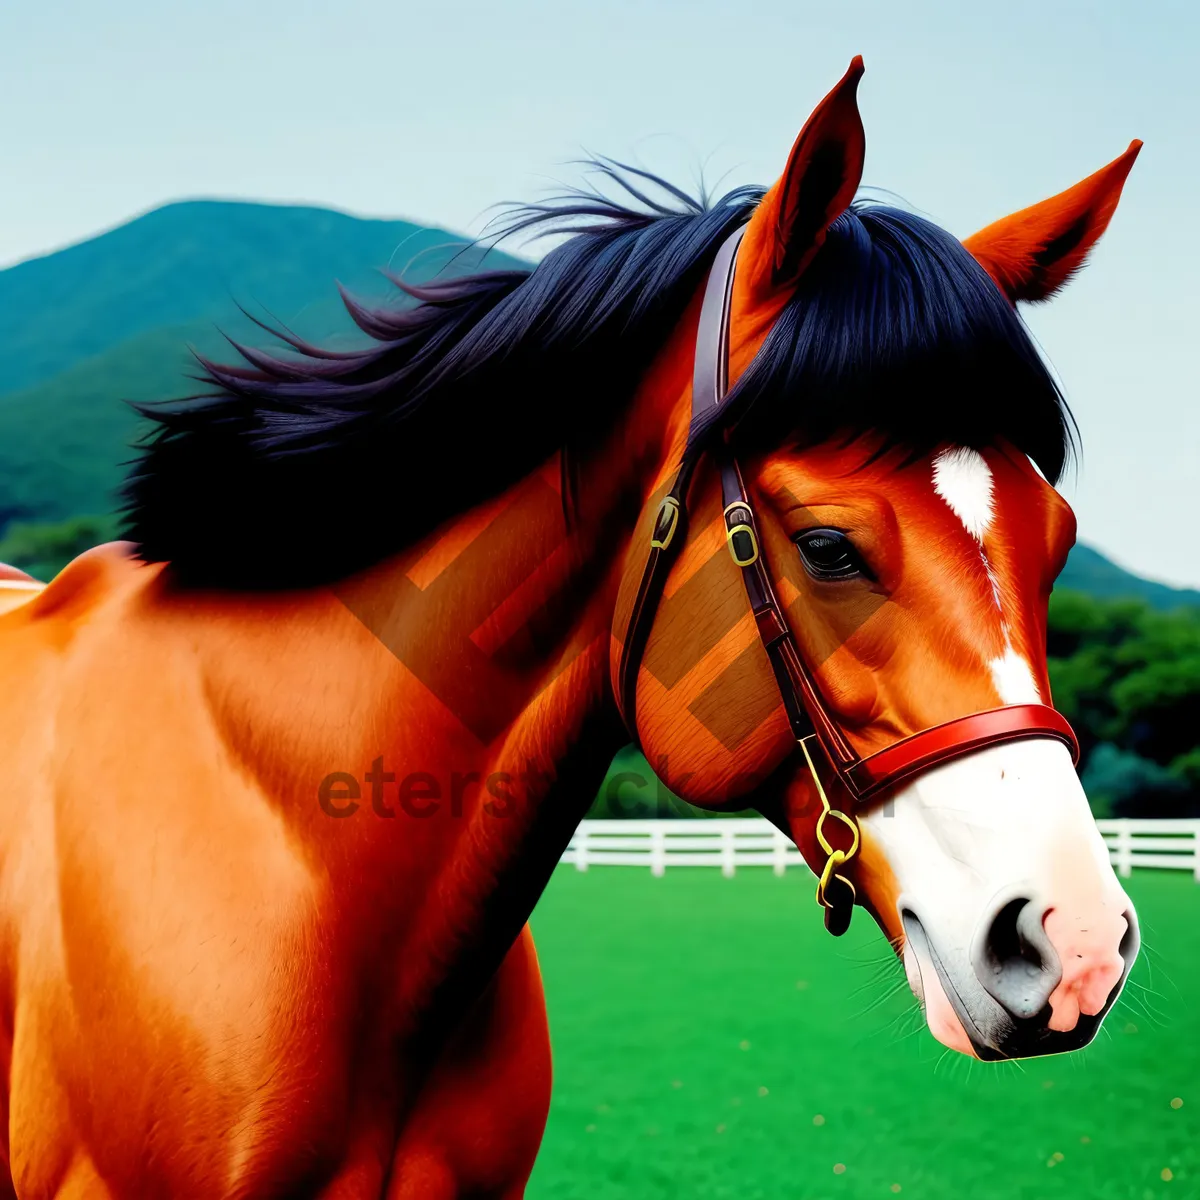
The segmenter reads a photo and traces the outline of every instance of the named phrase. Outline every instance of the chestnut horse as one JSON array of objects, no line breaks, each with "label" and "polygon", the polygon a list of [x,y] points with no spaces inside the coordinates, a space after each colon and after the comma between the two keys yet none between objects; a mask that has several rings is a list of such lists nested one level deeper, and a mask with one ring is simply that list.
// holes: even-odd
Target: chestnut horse
[{"label": "chestnut horse", "polygon": [[[12,575],[0,582],[3,760],[10,795],[0,826],[0,967],[9,1193],[24,1197],[514,1197],[523,1194],[548,1114],[551,1057],[538,966],[526,921],[626,731],[614,680],[658,510],[684,453],[701,296],[716,251],[744,226],[729,302],[728,363],[739,420],[730,429],[786,623],[830,713],[859,753],[996,705],[1047,704],[1046,599],[1073,538],[1073,515],[1053,487],[1073,446],[1069,413],[1014,307],[1051,296],[1074,274],[1108,224],[1139,145],[1082,183],[960,242],[920,216],[855,200],[864,154],[856,62],[805,125],[778,183],[701,203],[636,170],[600,164],[636,198],[627,205],[584,192],[517,217],[517,227],[566,220],[571,234],[532,268],[404,288],[415,302],[374,311],[346,299],[370,344],[336,353],[296,340],[273,354],[241,347],[242,365],[203,364],[205,394],[158,408],[126,486],[129,541],[86,552],[43,589]],[[1093,1038],[1137,954],[1136,917],[1112,872],[1065,746],[1028,736],[974,751],[921,773],[849,815],[862,847],[841,869],[900,955],[935,1038],[967,1054],[997,1059],[1078,1048]],[[795,741],[726,540],[717,474],[705,459],[690,484],[691,521],[644,646],[628,726],[671,789],[704,808],[756,807],[784,826],[819,872],[818,794]]]}]

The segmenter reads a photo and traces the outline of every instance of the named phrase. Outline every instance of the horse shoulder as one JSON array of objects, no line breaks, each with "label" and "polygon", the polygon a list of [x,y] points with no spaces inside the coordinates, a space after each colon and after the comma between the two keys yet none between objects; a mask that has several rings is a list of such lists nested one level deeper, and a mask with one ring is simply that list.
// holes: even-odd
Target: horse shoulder
[{"label": "horse shoulder", "polygon": [[[156,1145],[153,1175],[164,1194],[198,1170],[215,1192],[224,1172],[250,1169],[257,1154],[246,1115],[258,1106],[304,1110],[297,1076],[319,1081],[321,1095],[337,1096],[337,1070],[320,1072],[329,1039],[303,1038],[299,1055],[286,1044],[299,1007],[288,972],[311,958],[318,918],[315,883],[282,823],[214,733],[189,606],[158,603],[159,568],[144,565],[119,543],[82,554],[0,628],[0,659],[12,673],[0,702],[0,751],[13,786],[0,810],[0,1033],[11,1036],[9,1119],[26,1158],[12,1163],[23,1193],[52,1194],[62,1162],[104,1160],[106,1179],[151,1178],[147,1146]],[[314,1028],[334,1026],[317,996]],[[305,1126],[299,1140],[320,1145],[320,1129]]]},{"label": "horse shoulder", "polygon": [[134,556],[131,543],[113,542],[97,546],[76,557],[34,596],[27,611],[28,617],[33,620],[55,617],[61,621],[82,620],[91,611],[139,577],[143,582],[149,573],[157,573],[157,568],[144,565]]},{"label": "horse shoulder", "polygon": [[22,570],[9,564],[0,563],[0,616],[25,604],[42,591],[46,585]]}]

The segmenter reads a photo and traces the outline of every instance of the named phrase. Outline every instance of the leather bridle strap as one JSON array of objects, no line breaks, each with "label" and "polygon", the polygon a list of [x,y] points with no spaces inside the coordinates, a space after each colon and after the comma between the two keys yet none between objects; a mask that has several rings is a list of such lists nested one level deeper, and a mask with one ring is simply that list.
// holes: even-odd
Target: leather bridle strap
[{"label": "leather bridle strap", "polygon": [[651,534],[650,550],[636,593],[618,665],[618,706],[632,737],[636,743],[636,690],[642,657],[669,572],[686,538],[688,489],[703,448],[702,432],[707,428],[726,393],[730,303],[737,249],[745,230],[739,226],[721,245],[710,269],[699,318],[693,380],[691,420],[683,458],[670,490],[660,503]]},{"label": "leather bridle strap", "polygon": [[1015,704],[968,714],[916,733],[855,762],[843,777],[854,797],[861,802],[869,799],[885,788],[893,787],[932,767],[984,747],[1018,739],[1042,737],[1060,741],[1070,750],[1074,761],[1078,761],[1079,749],[1075,734],[1067,720],[1053,708],[1039,704]]},{"label": "leather bridle strap", "polygon": [[911,735],[865,758],[859,755],[828,711],[818,687],[799,652],[764,561],[761,538],[742,475],[720,423],[726,401],[731,298],[737,248],[743,231],[739,229],[722,244],[709,273],[698,325],[689,439],[678,473],[656,516],[650,551],[637,592],[619,664],[619,703],[628,728],[637,741],[636,690],[641,660],[672,563],[686,537],[686,494],[700,454],[712,444],[721,479],[727,545],[742,573],[750,606],[793,732],[799,742],[814,735],[845,791],[858,804],[935,766],[983,747],[1021,738],[1052,738],[1065,744],[1077,762],[1079,747],[1069,723],[1055,709],[1039,704],[1016,704],[962,716]]},{"label": "leather bridle strap", "polygon": [[723,442],[718,451],[720,466],[727,544],[735,563],[740,567],[757,629],[773,670],[793,734],[798,741],[815,731],[827,755],[839,769],[849,769],[857,757],[839,728],[829,719],[816,687],[801,657],[765,565],[760,534],[739,466]]}]

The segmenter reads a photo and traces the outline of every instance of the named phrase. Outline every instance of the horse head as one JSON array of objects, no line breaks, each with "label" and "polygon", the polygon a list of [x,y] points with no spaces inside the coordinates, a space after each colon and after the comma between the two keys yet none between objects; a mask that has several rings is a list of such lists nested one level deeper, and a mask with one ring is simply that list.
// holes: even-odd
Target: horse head
[{"label": "horse head", "polygon": [[[1073,188],[959,241],[921,217],[856,201],[866,145],[855,96],[863,64],[859,58],[802,129],[780,180],[764,194],[728,255],[728,277],[708,286],[716,300],[692,308],[699,355],[712,343],[722,377],[709,415],[695,404],[705,364],[698,364],[691,417],[646,504],[623,575],[611,665],[627,723],[670,788],[705,808],[758,807],[789,832],[822,882],[820,897],[828,909],[857,898],[896,947],[934,1035],[948,1046],[985,1059],[1073,1050],[1090,1042],[1119,993],[1139,948],[1136,913],[1112,871],[1072,762],[1073,734],[1052,711],[1045,641],[1048,595],[1074,538],[1074,514],[1055,488],[1072,446],[1072,417],[1015,309],[1052,296],[1077,270],[1108,224],[1140,144]],[[868,787],[853,786],[859,763],[903,760]],[[649,547],[672,558],[656,580],[644,565]],[[1001,732],[967,737],[985,713]],[[780,644],[794,646],[796,664],[778,656]]]}]

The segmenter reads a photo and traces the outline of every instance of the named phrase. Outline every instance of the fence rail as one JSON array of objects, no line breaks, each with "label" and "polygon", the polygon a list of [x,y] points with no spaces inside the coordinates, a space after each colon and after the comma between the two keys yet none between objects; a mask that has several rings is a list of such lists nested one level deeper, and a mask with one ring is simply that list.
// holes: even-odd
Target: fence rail
[{"label": "fence rail", "polygon": [[[789,868],[807,868],[794,843],[764,819],[731,818],[685,820],[586,820],[580,824],[561,861],[585,872],[593,866],[623,866],[648,867],[654,875],[662,875],[668,867],[719,867],[725,876],[733,876],[738,867],[769,866],[780,876]],[[1141,820],[1107,819],[1096,822],[1109,850],[1110,859],[1120,875],[1128,876],[1134,867],[1186,870],[1200,883],[1200,820]]]}]

